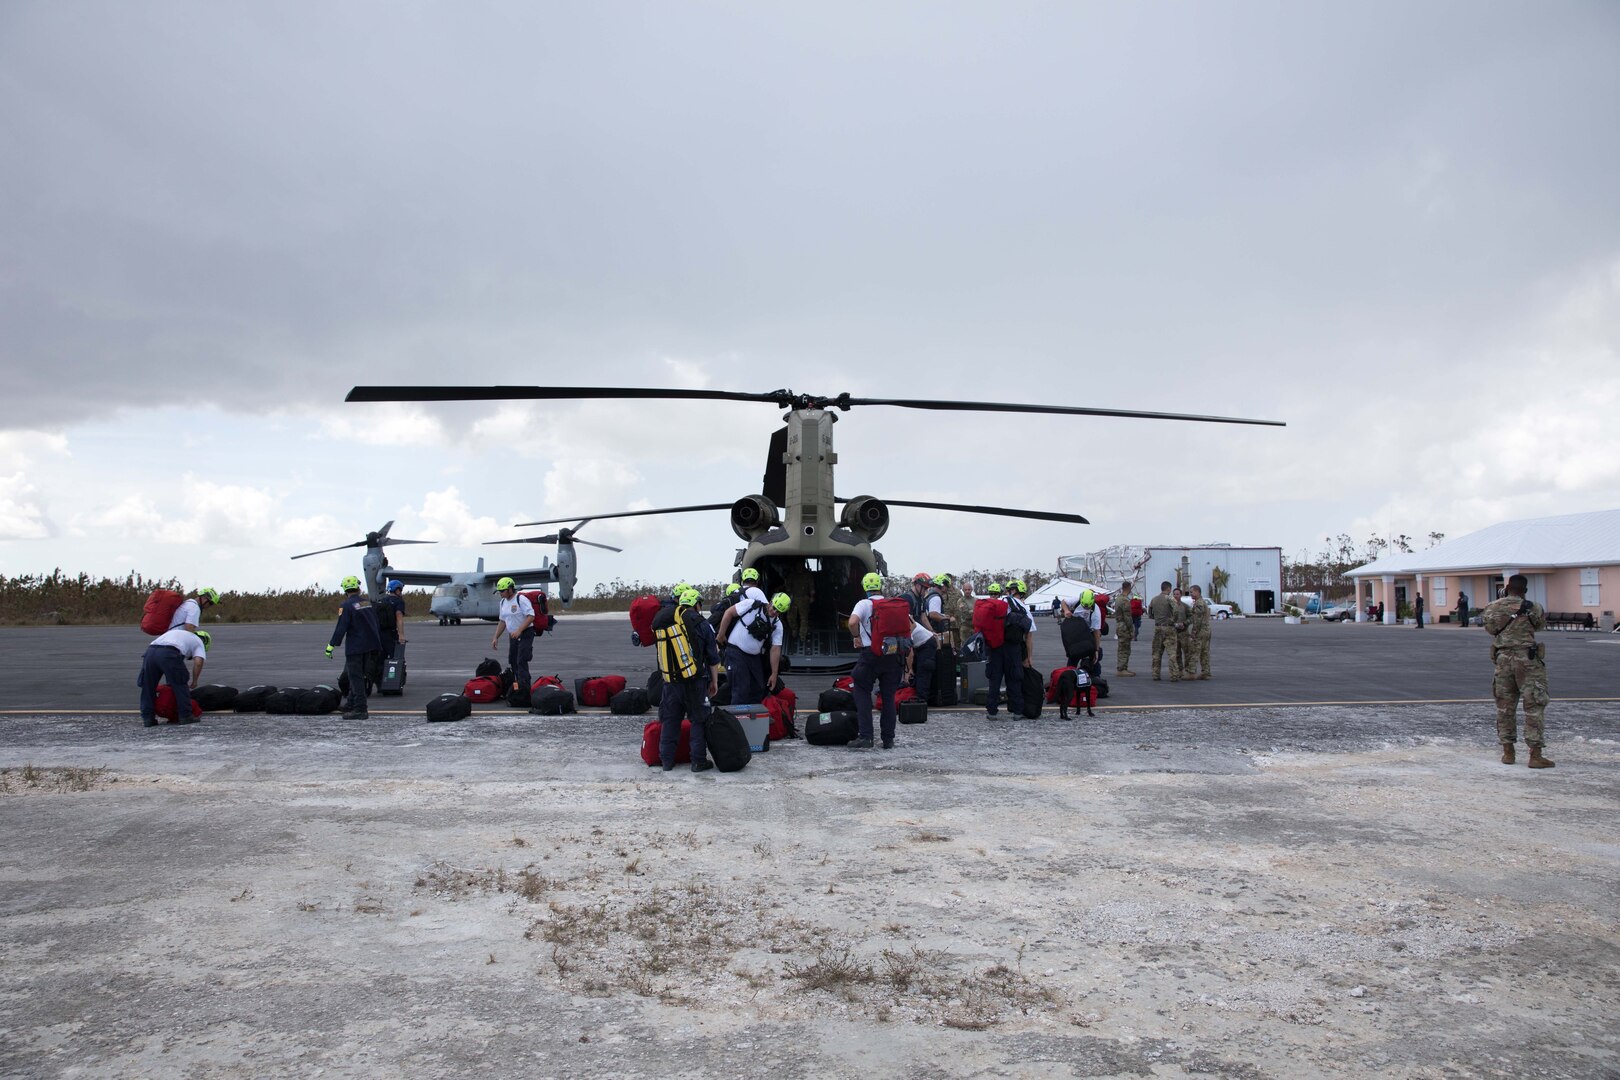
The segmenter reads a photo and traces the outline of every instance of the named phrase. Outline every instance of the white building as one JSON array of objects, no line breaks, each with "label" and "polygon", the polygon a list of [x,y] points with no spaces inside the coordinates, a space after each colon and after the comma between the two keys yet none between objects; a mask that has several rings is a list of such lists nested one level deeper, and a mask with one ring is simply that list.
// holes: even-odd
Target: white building
[{"label": "white building", "polygon": [[1365,620],[1368,605],[1384,604],[1384,622],[1396,622],[1400,609],[1412,606],[1419,594],[1425,598],[1426,621],[1456,621],[1459,596],[1467,596],[1470,610],[1477,610],[1500,596],[1507,576],[1524,573],[1528,581],[1527,597],[1553,613],[1582,617],[1583,624],[1593,627],[1613,625],[1613,614],[1620,591],[1620,510],[1603,511],[1503,522],[1421,551],[1391,554],[1348,572],[1357,585],[1357,620]]},{"label": "white building", "polygon": [[1059,557],[1059,574],[1098,583],[1114,593],[1122,580],[1133,580],[1135,592],[1145,600],[1158,592],[1160,583],[1199,585],[1206,598],[1216,598],[1213,580],[1215,569],[1223,571],[1228,579],[1217,598],[1237,605],[1244,614],[1268,614],[1278,610],[1282,578],[1280,547],[1237,547],[1225,543],[1183,547],[1161,546],[1111,548],[1087,555]]}]

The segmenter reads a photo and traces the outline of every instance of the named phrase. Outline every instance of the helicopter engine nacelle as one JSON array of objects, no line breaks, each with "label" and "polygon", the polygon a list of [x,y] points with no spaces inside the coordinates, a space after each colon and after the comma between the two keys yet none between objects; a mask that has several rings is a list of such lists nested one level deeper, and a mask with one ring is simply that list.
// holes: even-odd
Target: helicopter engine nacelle
[{"label": "helicopter engine nacelle", "polygon": [[761,495],[751,495],[738,500],[732,507],[730,513],[730,522],[735,534],[746,542],[751,542],[769,529],[780,526],[781,521],[778,509],[769,499]]},{"label": "helicopter engine nacelle", "polygon": [[889,525],[889,512],[887,506],[879,499],[869,496],[859,496],[846,503],[841,515],[840,524],[868,542],[875,542],[885,534]]}]

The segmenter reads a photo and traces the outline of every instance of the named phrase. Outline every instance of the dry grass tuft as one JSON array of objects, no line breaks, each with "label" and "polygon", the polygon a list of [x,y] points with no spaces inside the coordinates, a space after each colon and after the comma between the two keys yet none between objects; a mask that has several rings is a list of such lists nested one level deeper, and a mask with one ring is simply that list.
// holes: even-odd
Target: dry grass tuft
[{"label": "dry grass tuft", "polygon": [[102,789],[115,782],[106,767],[79,767],[75,766],[43,767],[28,763],[19,770],[0,769],[0,795],[39,793],[75,793]]}]

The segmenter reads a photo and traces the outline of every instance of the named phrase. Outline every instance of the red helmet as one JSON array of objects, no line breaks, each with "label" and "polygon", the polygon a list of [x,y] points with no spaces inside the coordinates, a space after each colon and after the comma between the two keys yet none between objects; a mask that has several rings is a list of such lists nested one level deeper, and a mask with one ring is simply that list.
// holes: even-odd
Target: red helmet
[{"label": "red helmet", "polygon": [[932,584],[932,578],[930,574],[926,573],[917,573],[913,579],[913,583],[921,583],[927,585]]}]

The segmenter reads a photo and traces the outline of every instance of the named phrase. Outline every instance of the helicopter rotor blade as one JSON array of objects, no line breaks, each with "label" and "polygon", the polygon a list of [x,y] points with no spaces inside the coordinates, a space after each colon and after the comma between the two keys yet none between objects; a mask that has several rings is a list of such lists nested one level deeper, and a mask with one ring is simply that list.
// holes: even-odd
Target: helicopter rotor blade
[{"label": "helicopter rotor blade", "polygon": [[1077,524],[1091,524],[1085,517],[1074,514],[985,506],[956,504],[888,499],[880,496],[880,500],[887,506],[933,509],[960,512]]},{"label": "helicopter rotor blade", "polygon": [[618,387],[486,386],[417,386],[354,386],[346,396],[346,402],[420,402],[595,399],[642,400],[721,400],[778,402],[795,397],[787,391],[763,394],[716,390]]},{"label": "helicopter rotor blade", "polygon": [[557,543],[580,544],[607,550],[622,554],[623,549],[606,544],[574,538],[565,540],[557,534],[550,534],[544,536],[485,542],[486,545],[501,544],[536,543],[552,544]]},{"label": "helicopter rotor blade", "polygon": [[572,542],[573,544],[590,546],[611,551],[618,553],[622,553],[623,549],[602,543],[581,540],[576,537]]},{"label": "helicopter rotor blade", "polygon": [[[638,511],[634,511],[593,515],[585,520],[624,518],[694,512],[724,510],[729,511],[734,503],[728,502],[717,504],[708,504]],[[572,515],[564,518],[523,523],[513,526],[518,528],[577,521],[577,517]]]},{"label": "helicopter rotor blade", "polygon": [[1002,412],[1145,419],[1283,427],[1286,423],[1279,421],[1167,412],[1040,404],[911,399],[848,398],[848,405],[883,405],[903,408],[940,411]]},{"label": "helicopter rotor blade", "polygon": [[358,547],[364,547],[368,544],[366,540],[361,540],[356,542],[318,551],[301,554],[289,557],[294,560],[321,554],[350,549]]},{"label": "helicopter rotor blade", "polygon": [[378,546],[381,547],[412,544],[433,544],[438,542],[404,539],[390,539],[383,539]]},{"label": "helicopter rotor blade", "polygon": [[935,411],[999,412],[1141,419],[1283,427],[1285,422],[1210,415],[1043,404],[900,398],[857,398],[845,393],[831,397],[797,393],[786,388],[762,394],[719,390],[618,387],[489,386],[417,386],[355,386],[344,399],[348,402],[613,399],[620,400],[719,400],[768,402],[785,409],[834,408],[845,411],[854,406],[875,405]]}]

